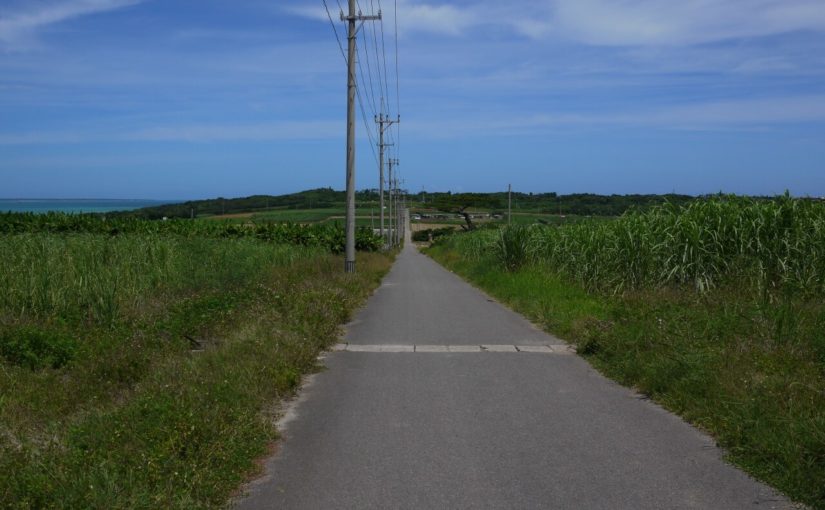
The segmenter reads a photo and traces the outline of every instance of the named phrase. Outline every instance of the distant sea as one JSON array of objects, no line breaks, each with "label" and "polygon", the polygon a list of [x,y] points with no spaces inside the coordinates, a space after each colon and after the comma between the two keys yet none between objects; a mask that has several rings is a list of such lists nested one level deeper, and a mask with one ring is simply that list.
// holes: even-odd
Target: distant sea
[{"label": "distant sea", "polygon": [[77,213],[99,213],[130,210],[172,203],[175,201],[102,199],[0,199],[0,212],[26,212],[41,213],[54,212]]}]

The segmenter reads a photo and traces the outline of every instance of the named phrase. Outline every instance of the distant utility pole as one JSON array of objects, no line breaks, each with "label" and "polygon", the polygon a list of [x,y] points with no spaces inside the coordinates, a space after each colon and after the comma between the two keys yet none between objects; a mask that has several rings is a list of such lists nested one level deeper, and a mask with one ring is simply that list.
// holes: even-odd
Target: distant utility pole
[{"label": "distant utility pole", "polygon": [[393,188],[393,168],[395,160],[394,161],[391,157],[388,161],[389,169],[389,178],[388,182],[389,188],[389,225],[388,224],[389,229],[387,242],[390,247],[394,246],[393,210],[394,199]]},{"label": "distant utility pole", "polygon": [[400,186],[404,184],[403,178],[400,182],[397,181],[399,207],[398,208],[398,219],[399,223],[398,236],[398,242],[399,246],[403,245],[403,240],[404,242],[406,228],[405,215],[406,205],[405,198],[402,194]]},{"label": "distant utility pole", "polygon": [[399,190],[398,185],[397,170],[396,175],[393,186],[395,193],[394,192],[395,200],[395,218],[396,222],[395,237],[394,241],[396,246],[399,246],[400,244],[401,220],[400,222],[401,209],[399,199]]},{"label": "distant utility pole", "polygon": [[391,126],[392,124],[400,122],[400,116],[394,120],[384,116],[383,113],[378,116],[376,116],[375,121],[379,126],[379,157],[380,199],[380,222],[381,236],[385,238],[387,237],[384,229],[384,148],[395,144],[384,144],[384,136],[385,130]]},{"label": "distant utility pole", "polygon": [[508,184],[508,225],[512,224],[511,223],[512,211],[512,189],[510,184]]},{"label": "distant utility pole", "polygon": [[397,174],[397,170],[394,184],[395,194],[395,198],[396,220],[395,242],[396,246],[400,246],[401,231],[402,227],[401,216],[401,207],[399,193],[399,188]]},{"label": "distant utility pole", "polygon": [[355,232],[356,222],[355,199],[355,139],[356,117],[355,107],[356,95],[356,41],[358,30],[357,22],[362,21],[381,20],[381,14],[374,16],[364,16],[356,12],[356,0],[349,0],[348,4],[349,12],[347,17],[342,11],[340,15],[342,21],[348,21],[348,75],[347,79],[348,89],[347,116],[346,192],[346,233],[345,256],[345,273],[355,273]]},{"label": "distant utility pole", "polygon": [[[400,195],[399,182],[396,170],[393,184],[395,209],[396,217],[395,215],[396,224],[394,241],[396,246],[401,246],[403,224]],[[394,159],[393,164],[397,167],[399,163],[398,159]]]}]

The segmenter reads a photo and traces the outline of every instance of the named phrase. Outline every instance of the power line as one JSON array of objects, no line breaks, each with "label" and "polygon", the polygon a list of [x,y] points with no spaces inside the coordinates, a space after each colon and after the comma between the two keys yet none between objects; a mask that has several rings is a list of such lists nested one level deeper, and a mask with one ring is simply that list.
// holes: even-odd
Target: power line
[{"label": "power line", "polygon": [[[396,85],[396,95],[397,109],[396,114],[400,116],[400,87],[399,70],[398,31],[397,0],[394,0],[394,28],[395,50],[395,63]],[[400,125],[399,127],[398,140],[396,150],[400,153]]]},{"label": "power line", "polygon": [[[369,88],[371,99],[373,114],[375,114],[377,109],[376,104],[375,95],[372,76],[372,72],[368,48],[369,46],[369,42],[367,38],[366,31],[362,32],[363,36],[364,44],[364,50],[366,54],[366,58],[365,59],[367,66],[369,84]],[[359,59],[359,68],[361,64]],[[362,72],[363,75],[363,69]]]},{"label": "power line", "polygon": [[[362,115],[362,119],[366,129],[370,142],[371,149],[377,164],[378,158],[373,146],[375,143],[367,122],[362,99],[359,88],[356,85],[356,90]],[[322,0],[329,20],[335,35],[344,62],[347,64],[348,62],[341,40],[330,12],[326,0]],[[358,62],[362,77],[364,76],[363,69],[360,64],[360,60],[356,57],[356,61]],[[372,92],[373,100],[372,107],[374,113],[376,111],[375,107],[374,91]],[[372,87],[372,76],[370,72],[369,78],[371,89]],[[340,0],[337,1],[340,10],[343,12],[340,2]],[[356,54],[357,56],[357,47],[356,49]]]},{"label": "power line", "polygon": [[[382,44],[382,53],[384,64],[384,89],[387,95],[386,100],[386,108],[389,112],[391,101],[391,97],[389,91],[389,76],[386,64],[386,50],[385,45]],[[389,140],[394,146],[396,142],[396,131],[391,129],[388,134]],[[384,40],[383,19],[382,22],[382,43]],[[379,0],[379,8],[380,6],[380,0]],[[398,127],[396,125],[396,130]]]},{"label": "power line", "polygon": [[[383,20],[381,22],[381,44],[383,61],[384,71],[384,83],[387,101],[389,101],[389,94],[388,81],[387,77],[388,75],[387,71],[386,50]],[[378,1],[379,12],[381,9],[381,1],[379,0]]]},{"label": "power line", "polygon": [[[366,94],[370,102],[372,112],[374,115],[377,111],[375,99],[375,94],[373,88],[372,72],[370,68],[369,51],[369,42],[366,36],[366,27],[373,25],[371,24],[367,25],[366,23],[362,23],[361,27],[358,30],[364,42],[363,50],[366,52],[366,58],[368,71],[367,75],[368,81],[370,87],[369,94]],[[359,58],[358,64],[363,79],[364,73],[362,63],[362,59]],[[356,0],[356,6],[359,13],[361,13],[362,9],[358,0]],[[356,44],[358,45],[358,40],[356,40]],[[362,80],[363,82],[367,82],[367,80]]]},{"label": "power line", "polygon": [[[379,164],[377,155],[375,149],[376,144],[371,131],[370,126],[367,121],[367,117],[366,112],[364,108],[364,102],[361,94],[360,87],[358,87],[356,82],[355,89],[361,113],[362,120],[364,124],[366,132],[370,141],[370,145],[376,164]],[[356,60],[358,60],[357,55],[357,46],[356,49]]]},{"label": "power line", "polygon": [[[374,24],[371,26],[372,30],[373,43],[375,49],[376,69],[378,73],[379,85],[379,90],[381,93],[381,113],[389,113],[385,109],[384,87],[382,82],[381,65],[381,61],[379,58],[379,53],[380,49],[378,44],[377,31]],[[373,8],[373,0],[370,0],[371,8]],[[379,12],[381,7],[379,2]],[[383,23],[383,19],[382,17],[381,23]]]},{"label": "power line", "polygon": [[[378,164],[378,158],[374,147],[375,143],[369,126],[363,104],[364,102],[359,89],[356,84],[356,91],[364,125],[370,141],[371,150],[375,160]],[[329,20],[334,32],[342,56],[346,64],[348,61],[339,35],[336,28],[327,4],[326,0],[322,0]],[[363,70],[360,64],[360,60],[356,57],[362,76],[364,75]],[[374,113],[376,111],[374,103],[374,91],[373,94],[373,103],[372,108]],[[340,0],[337,1],[339,8],[342,12],[344,11],[341,7]],[[369,78],[372,83],[372,77],[370,73]],[[356,48],[356,56],[357,54],[357,46]]]},{"label": "power line", "polygon": [[[346,65],[347,61],[347,58],[340,38],[330,13],[326,0],[322,0],[325,7],[330,23],[332,27],[341,52],[341,53]],[[340,1],[339,3],[339,9],[340,7]]]},{"label": "power line", "polygon": [[[374,92],[372,92],[372,79],[371,74],[368,76],[369,80],[370,88],[367,94],[369,100],[372,93],[372,100],[370,106],[374,115],[376,112],[374,97]],[[365,82],[368,81],[363,78],[365,74],[361,62],[362,59],[358,58],[357,61],[358,67],[361,77],[361,82]],[[356,41],[356,55],[358,55],[358,51],[359,47]]]},{"label": "power line", "polygon": [[[361,115],[370,143],[371,150],[373,154],[376,164],[380,164],[375,149],[375,141],[372,135],[370,127],[367,121],[367,115],[364,106],[364,102],[360,88],[356,82],[356,92]],[[369,64],[369,53],[366,46],[370,43],[366,39],[366,31],[362,32],[365,42],[364,51],[367,52],[367,64],[369,72],[368,76],[372,97],[371,109],[374,116],[378,113],[376,106],[372,80],[372,75]],[[361,58],[357,57],[359,48],[356,41],[356,60],[363,80],[364,73],[361,63]],[[356,5],[359,13],[362,12],[360,2],[356,0]],[[379,71],[379,86],[381,88],[380,75]],[[370,18],[363,21],[372,21]],[[373,26],[372,23],[366,26]],[[363,29],[365,23],[361,25]]]}]

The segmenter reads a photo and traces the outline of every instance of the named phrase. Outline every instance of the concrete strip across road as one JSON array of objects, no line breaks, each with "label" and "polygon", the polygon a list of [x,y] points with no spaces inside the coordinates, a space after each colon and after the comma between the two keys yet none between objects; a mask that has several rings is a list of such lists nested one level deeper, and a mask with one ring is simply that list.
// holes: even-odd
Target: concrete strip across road
[{"label": "concrete strip across road", "polygon": [[785,498],[721,460],[722,453],[710,438],[635,393],[602,377],[578,356],[555,355],[562,342],[537,330],[521,317],[495,303],[412,248],[405,249],[383,286],[350,326],[338,350],[325,356],[326,370],[314,376],[292,409],[277,454],[267,461],[264,476],[247,487],[247,496],[236,505],[242,509],[666,509],[753,509],[794,508]]},{"label": "concrete strip across road", "polygon": [[383,352],[436,353],[459,352],[470,353],[474,352],[481,353],[517,353],[562,354],[571,354],[576,351],[568,345],[545,345],[541,346],[531,345],[524,346],[514,345],[414,345],[393,344],[377,345],[354,344],[338,344],[333,347],[333,352]]}]

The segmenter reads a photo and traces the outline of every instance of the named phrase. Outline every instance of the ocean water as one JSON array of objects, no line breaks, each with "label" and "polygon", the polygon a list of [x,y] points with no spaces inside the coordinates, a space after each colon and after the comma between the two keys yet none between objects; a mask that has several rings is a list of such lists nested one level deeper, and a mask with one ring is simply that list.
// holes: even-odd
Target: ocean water
[{"label": "ocean water", "polygon": [[77,213],[98,213],[129,210],[172,203],[174,201],[144,200],[100,199],[0,199],[0,212],[26,212],[41,213],[54,212]]}]

